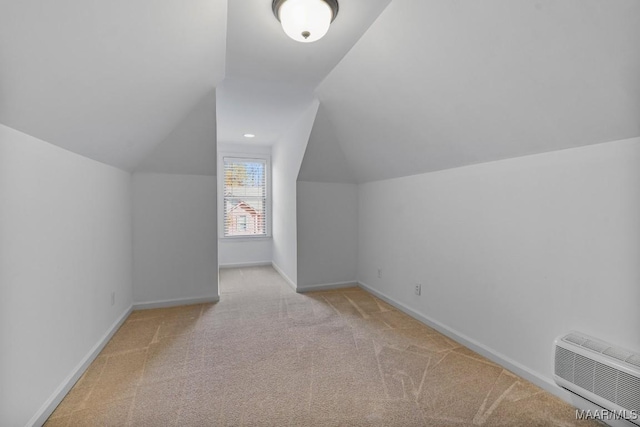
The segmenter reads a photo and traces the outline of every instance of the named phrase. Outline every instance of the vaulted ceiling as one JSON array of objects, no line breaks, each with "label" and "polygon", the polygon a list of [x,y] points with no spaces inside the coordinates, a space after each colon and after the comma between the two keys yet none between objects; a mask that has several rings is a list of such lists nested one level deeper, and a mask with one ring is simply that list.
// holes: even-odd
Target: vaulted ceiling
[{"label": "vaulted ceiling", "polygon": [[226,61],[226,78],[218,93],[218,140],[228,143],[245,142],[243,135],[249,132],[257,136],[250,141],[254,144],[271,145],[295,123],[315,98],[314,89],[347,53],[391,0],[345,0],[340,3],[340,10],[327,35],[317,42],[307,44],[295,42],[285,35],[271,8],[271,0],[243,0],[228,2],[228,23]]},{"label": "vaulted ceiling", "polygon": [[226,29],[226,0],[112,0],[105,1],[65,0],[56,1],[36,0],[7,0],[0,2],[0,122],[8,126],[93,159],[131,170],[158,144],[165,138],[205,95],[223,80],[225,67]]},{"label": "vaulted ceiling", "polygon": [[8,0],[0,3],[0,123],[96,160],[128,170],[215,174],[215,165],[200,162],[214,152],[212,133],[222,142],[239,142],[245,132],[256,133],[256,144],[273,144],[317,96],[321,102],[299,179],[325,181],[364,182],[625,138],[640,135],[640,1],[624,0],[341,0],[339,15],[325,38],[313,44],[299,44],[285,37],[271,11],[271,0],[134,0],[84,1]]},{"label": "vaulted ceiling", "polygon": [[[348,54],[319,86],[317,93],[328,117],[321,126],[332,126],[330,130],[314,129],[314,134],[335,135],[358,182],[391,178],[590,144],[606,142],[640,135],[640,3],[636,0],[484,0],[394,0]],[[321,143],[312,139],[310,145]]]}]

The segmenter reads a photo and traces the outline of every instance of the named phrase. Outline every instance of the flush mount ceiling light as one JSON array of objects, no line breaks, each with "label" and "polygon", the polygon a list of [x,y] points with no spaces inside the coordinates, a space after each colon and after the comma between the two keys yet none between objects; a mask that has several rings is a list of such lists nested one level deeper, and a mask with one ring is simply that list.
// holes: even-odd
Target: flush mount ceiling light
[{"label": "flush mount ceiling light", "polygon": [[273,12],[277,19],[281,22],[284,32],[291,38],[300,42],[307,43],[316,41],[323,37],[327,32],[330,25],[336,17],[339,9],[338,0],[273,0],[272,6]]},{"label": "flush mount ceiling light", "polygon": [[246,132],[243,136],[246,138],[254,138],[255,136],[255,134],[247,133]]}]

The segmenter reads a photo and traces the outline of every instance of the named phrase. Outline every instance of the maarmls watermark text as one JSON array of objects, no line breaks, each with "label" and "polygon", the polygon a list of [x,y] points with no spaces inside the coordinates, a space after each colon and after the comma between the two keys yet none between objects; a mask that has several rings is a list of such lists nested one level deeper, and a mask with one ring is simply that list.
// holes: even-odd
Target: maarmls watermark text
[{"label": "maarmls watermark text", "polygon": [[640,419],[640,414],[634,410],[608,410],[604,409],[588,410],[584,410],[576,409],[576,420],[598,420],[602,421],[621,420],[636,421]]}]

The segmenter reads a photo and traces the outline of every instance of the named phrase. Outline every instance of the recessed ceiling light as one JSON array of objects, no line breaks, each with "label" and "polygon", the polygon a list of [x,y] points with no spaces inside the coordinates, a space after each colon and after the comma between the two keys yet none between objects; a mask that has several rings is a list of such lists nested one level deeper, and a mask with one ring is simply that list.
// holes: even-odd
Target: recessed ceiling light
[{"label": "recessed ceiling light", "polygon": [[244,136],[246,138],[253,138],[257,135],[249,133],[245,133]]},{"label": "recessed ceiling light", "polygon": [[284,32],[291,38],[299,42],[307,43],[316,41],[323,37],[327,32],[330,25],[336,17],[339,9],[338,0],[273,0],[272,5],[272,9],[277,19],[281,22]]}]

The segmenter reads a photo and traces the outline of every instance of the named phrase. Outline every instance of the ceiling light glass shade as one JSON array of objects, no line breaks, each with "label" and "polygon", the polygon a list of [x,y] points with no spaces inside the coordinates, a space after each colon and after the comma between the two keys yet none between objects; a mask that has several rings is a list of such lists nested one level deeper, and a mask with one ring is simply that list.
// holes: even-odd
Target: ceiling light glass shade
[{"label": "ceiling light glass shade", "polygon": [[307,43],[316,41],[323,37],[328,31],[330,24],[334,20],[338,10],[338,5],[336,0],[331,1],[325,0],[274,0],[273,5],[274,13],[281,23],[284,31],[289,37],[297,41]]}]

